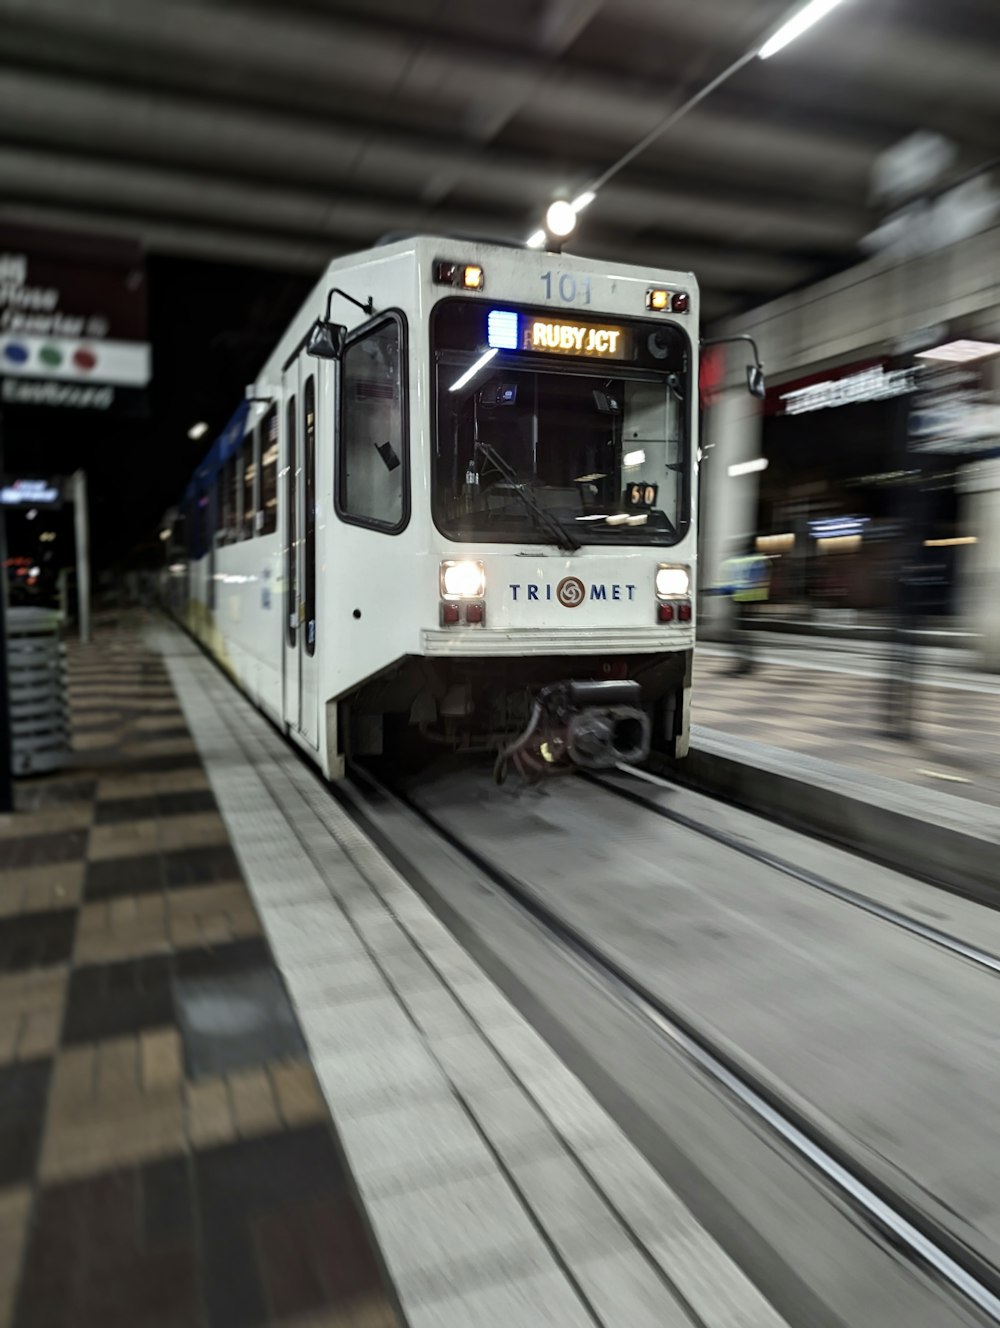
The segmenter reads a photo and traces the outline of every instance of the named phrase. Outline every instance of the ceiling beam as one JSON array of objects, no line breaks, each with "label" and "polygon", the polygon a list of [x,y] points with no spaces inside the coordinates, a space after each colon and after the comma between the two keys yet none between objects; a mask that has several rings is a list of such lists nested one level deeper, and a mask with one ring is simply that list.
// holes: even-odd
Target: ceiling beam
[{"label": "ceiling beam", "polygon": [[[319,277],[331,259],[368,247],[350,237],[334,236],[318,241],[314,238],[241,231],[224,225],[97,209],[91,211],[69,203],[63,205],[50,201],[39,203],[0,204],[0,223],[93,232],[137,240],[149,253],[258,267],[269,270],[294,272]],[[701,290],[702,318],[720,317],[746,305],[747,301],[730,291],[709,288]],[[630,254],[627,260],[659,271],[668,266],[669,252]],[[622,261],[620,252],[609,256],[609,261]]]},{"label": "ceiling beam", "polygon": [[[0,173],[8,202],[79,207],[82,199],[94,200],[95,210],[199,226],[232,228],[247,235],[288,236],[291,245],[366,247],[386,232],[474,234],[518,241],[523,230],[518,221],[481,212],[419,207],[381,196],[315,192],[272,185],[264,186],[221,176],[204,177],[180,170],[139,166],[103,159],[0,146]],[[660,240],[647,236],[624,247],[620,234],[588,216],[587,223],[573,240],[579,251],[611,262],[622,257],[654,266],[693,271],[705,285],[746,292],[769,292],[797,285],[811,274],[811,265],[779,254],[749,252],[730,246],[717,248],[670,235],[668,227],[659,226]]]},{"label": "ceiling beam", "polygon": [[[304,180],[312,189],[374,191],[402,199],[434,201],[443,194],[426,192],[427,181],[443,175],[462,184],[463,196],[475,196],[484,213],[526,232],[554,191],[551,165],[520,156],[484,153],[375,132],[364,134],[348,126],[118,88],[104,88],[49,76],[0,69],[0,119],[7,141],[74,149],[133,161],[185,166],[190,171],[299,185]],[[737,194],[698,192],[664,181],[659,189],[620,181],[603,190],[593,209],[604,226],[618,225],[632,232],[653,226],[679,234],[713,238],[751,248],[836,254],[871,228],[866,214],[858,208],[742,198]]]},{"label": "ceiling beam", "polygon": [[[342,96],[355,92],[361,109],[375,97],[384,108],[419,108],[420,118],[435,113],[442,131],[478,142],[497,106],[540,131],[575,131],[593,142],[593,158],[582,167],[586,177],[658,124],[674,105],[678,80],[627,77],[507,51],[494,53],[479,43],[419,39],[414,34],[400,35],[390,26],[307,16],[276,6],[273,11],[205,0],[175,0],[170,4],[135,4],[133,0],[105,0],[99,5],[80,4],[77,0],[0,0],[0,18],[7,15],[5,38],[12,41],[19,31],[37,34],[43,42],[118,55],[118,68],[127,68],[128,60],[154,58],[160,69],[244,96],[264,96],[286,84],[300,105],[311,88],[319,106],[327,102],[332,88]],[[738,142],[718,131],[718,117],[708,116],[708,129],[692,154],[686,133],[672,136],[672,153],[688,160],[739,169],[746,166],[748,138],[752,141],[758,168],[767,179],[780,169],[797,170],[807,161],[817,170],[864,180],[873,150],[860,136],[818,132],[792,123],[762,126],[754,140],[751,117],[744,115]]]},{"label": "ceiling beam", "polygon": [[[807,88],[810,75],[848,75],[855,87],[870,83],[893,94],[894,100],[929,107],[938,96],[980,109],[1000,106],[1000,81],[997,77],[995,43],[973,41],[926,32],[908,18],[905,5],[849,4],[826,17],[820,25],[797,40],[786,56],[758,65],[770,72],[792,66]],[[733,0],[700,0],[695,4],[656,0],[614,0],[619,18],[647,29],[650,41],[684,38],[715,42],[733,28],[734,12]],[[739,17],[741,36],[748,44],[767,35],[772,24],[790,8],[786,0],[758,0],[755,12],[742,0]]]}]

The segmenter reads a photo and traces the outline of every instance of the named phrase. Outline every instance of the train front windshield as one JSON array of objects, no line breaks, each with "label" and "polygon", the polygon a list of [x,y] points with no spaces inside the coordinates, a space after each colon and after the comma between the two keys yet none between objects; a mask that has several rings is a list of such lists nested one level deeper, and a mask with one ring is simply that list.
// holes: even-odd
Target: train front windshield
[{"label": "train front windshield", "polygon": [[687,532],[690,503],[690,350],[686,335],[674,323],[598,318],[514,306],[494,307],[480,300],[454,299],[436,305],[431,322],[434,399],[433,509],[436,525],[446,537],[459,541],[588,543],[673,544]]}]

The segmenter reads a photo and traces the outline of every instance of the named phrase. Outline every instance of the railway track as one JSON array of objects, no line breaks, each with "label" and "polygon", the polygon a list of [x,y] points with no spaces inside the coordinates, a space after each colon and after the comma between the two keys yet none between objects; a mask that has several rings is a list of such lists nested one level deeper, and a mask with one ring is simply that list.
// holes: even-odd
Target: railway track
[{"label": "railway track", "polygon": [[[647,810],[653,814],[795,880],[809,888],[825,894],[987,970],[1000,974],[1000,957],[841,884],[749,843],[731,832],[706,824],[687,814],[665,806],[635,789],[626,787],[600,776],[589,774],[584,777],[597,787]],[[623,767],[621,775],[645,781],[665,790],[675,788],[669,781],[639,770]]]},{"label": "railway track", "polygon": [[[509,905],[541,931],[547,941],[580,966],[614,998],[629,1009],[657,1039],[665,1043],[787,1153],[792,1154],[818,1182],[830,1188],[863,1225],[893,1248],[900,1258],[972,1307],[986,1322],[1000,1324],[1000,1275],[995,1268],[913,1203],[899,1195],[824,1133],[788,1100],[608,954],[595,939],[557,913],[534,889],[515,877],[404,792],[386,786],[369,770],[355,767],[342,797],[347,807],[382,848],[389,848],[378,828],[378,806],[393,802],[420,820],[485,878]],[[816,888],[993,971],[1000,971],[997,958],[750,845],[731,835],[649,802],[649,810]],[[642,802],[635,794],[599,779],[595,782],[620,795]],[[407,871],[397,851],[391,854],[398,868]]]}]

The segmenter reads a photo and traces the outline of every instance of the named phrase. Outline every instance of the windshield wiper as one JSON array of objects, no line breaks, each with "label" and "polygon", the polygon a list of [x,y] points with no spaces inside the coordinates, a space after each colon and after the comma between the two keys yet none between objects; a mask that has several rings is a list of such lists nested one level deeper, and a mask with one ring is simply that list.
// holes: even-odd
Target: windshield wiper
[{"label": "windshield wiper", "polygon": [[475,445],[477,451],[481,452],[511,486],[512,490],[520,499],[527,510],[536,517],[536,525],[553,537],[558,546],[573,551],[579,550],[583,545],[572,532],[566,528],[558,518],[541,506],[527,488],[517,473],[495,449],[489,444],[477,441]]}]

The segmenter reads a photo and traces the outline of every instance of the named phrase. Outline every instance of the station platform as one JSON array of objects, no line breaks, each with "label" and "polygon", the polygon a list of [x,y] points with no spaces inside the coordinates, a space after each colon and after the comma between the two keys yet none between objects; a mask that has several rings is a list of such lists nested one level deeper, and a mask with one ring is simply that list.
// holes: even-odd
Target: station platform
[{"label": "station platform", "polygon": [[101,626],[91,647],[69,647],[75,763],[61,774],[18,782],[16,814],[0,818],[0,1324],[27,1328],[131,1328],[266,1324],[316,1328],[387,1328],[400,1322],[309,1059],[306,1046],[163,659],[131,632]]},{"label": "station platform", "polygon": [[69,771],[20,784],[17,813],[0,821],[0,1325],[16,1328],[234,1328],[264,1323],[279,1328],[528,1328],[551,1324],[566,1328],[779,1328],[784,1321],[590,1092],[366,837],[316,773],[181,633],[157,617],[99,624],[94,646],[70,649],[76,760]]},{"label": "station platform", "polygon": [[705,641],[696,651],[692,715],[694,724],[717,734],[783,748],[797,756],[815,758],[978,803],[1000,808],[1000,678],[974,670],[970,653],[959,648],[923,648],[916,651],[912,738],[906,741],[886,736],[888,678],[892,677],[892,657],[886,644],[800,638],[756,631],[756,666],[750,675],[733,675],[733,651],[721,644]]}]

